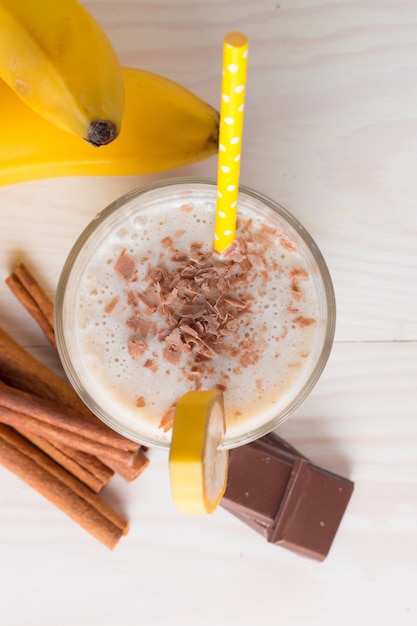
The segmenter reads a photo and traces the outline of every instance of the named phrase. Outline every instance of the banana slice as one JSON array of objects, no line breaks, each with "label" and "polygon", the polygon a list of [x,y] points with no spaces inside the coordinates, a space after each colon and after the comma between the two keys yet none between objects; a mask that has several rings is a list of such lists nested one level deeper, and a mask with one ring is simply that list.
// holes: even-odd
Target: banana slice
[{"label": "banana slice", "polygon": [[177,403],[174,421],[169,459],[171,490],[173,501],[179,511],[186,514],[198,514],[213,513],[220,501],[226,488],[228,464],[228,451],[217,449],[225,433],[225,422],[222,392],[215,390],[194,391],[184,394]]}]

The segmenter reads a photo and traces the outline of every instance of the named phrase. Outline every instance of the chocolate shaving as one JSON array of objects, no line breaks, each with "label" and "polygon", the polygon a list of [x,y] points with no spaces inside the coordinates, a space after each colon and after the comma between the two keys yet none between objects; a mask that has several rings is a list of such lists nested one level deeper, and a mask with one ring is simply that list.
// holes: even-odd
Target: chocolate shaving
[{"label": "chocolate shaving", "polygon": [[172,428],[174,420],[175,412],[175,405],[172,405],[165,413],[162,418],[160,422],[159,427],[165,432],[169,431]]},{"label": "chocolate shaving", "polygon": [[297,248],[296,249],[296,245],[283,237],[281,237],[280,240],[282,247],[291,252],[295,252]]},{"label": "chocolate shaving", "polygon": [[308,278],[308,273],[305,269],[301,268],[297,268],[293,270],[292,270],[290,274],[290,279],[307,280]]},{"label": "chocolate shaving", "polygon": [[151,370],[151,371],[155,372],[158,370],[158,366],[157,362],[153,359],[147,359],[145,363],[144,362],[144,367]]},{"label": "chocolate shaving", "polygon": [[312,325],[316,323],[316,320],[312,318],[308,318],[301,316],[299,316],[293,320],[295,324],[296,324],[300,327],[304,328]]},{"label": "chocolate shaving", "polygon": [[119,273],[126,281],[135,281],[137,274],[136,262],[131,256],[127,254],[126,250],[123,250],[116,262],[114,267],[115,271]]},{"label": "chocolate shaving", "polygon": [[107,305],[105,308],[105,312],[109,314],[112,312],[118,303],[120,298],[117,296],[115,296]]},{"label": "chocolate shaving", "polygon": [[[158,334],[159,340],[167,344],[163,350],[164,358],[173,364],[178,364],[184,352],[194,352],[197,362],[207,359],[211,359],[220,352],[231,349],[224,343],[224,337],[232,334],[238,320],[250,307],[253,301],[253,296],[249,296],[243,288],[236,287],[242,284],[242,278],[251,262],[247,259],[244,242],[236,240],[231,250],[220,260],[213,251],[203,251],[201,243],[194,245],[190,257],[182,250],[173,250],[169,260],[175,265],[172,269],[164,265],[149,268],[146,277],[148,285],[134,296],[129,295],[128,303],[133,310],[133,314],[128,320],[128,327],[137,333],[143,315],[158,313],[165,321],[164,330]],[[170,248],[172,240],[166,237],[163,241],[163,246]],[[255,350],[253,341],[251,351]]]},{"label": "chocolate shaving", "polygon": [[130,355],[133,359],[137,359],[141,357],[147,349],[147,345],[142,341],[136,338],[130,338],[128,342],[128,350]]}]

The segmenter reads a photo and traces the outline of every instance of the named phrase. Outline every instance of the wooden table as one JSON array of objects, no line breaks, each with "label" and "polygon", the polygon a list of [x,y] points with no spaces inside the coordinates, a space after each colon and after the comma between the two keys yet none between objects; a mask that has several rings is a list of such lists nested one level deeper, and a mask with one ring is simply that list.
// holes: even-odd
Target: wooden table
[{"label": "wooden table", "polygon": [[[328,558],[319,564],[272,545],[221,509],[206,518],[183,517],[175,511],[170,499],[166,453],[150,450],[151,466],[131,485],[115,478],[105,490],[105,498],[130,518],[131,531],[111,553],[23,483],[0,467],[0,623],[4,626],[123,626],[231,626],[279,624],[291,626],[412,625],[417,619],[417,5],[411,1],[285,0],[278,2],[246,0],[166,0],[147,2],[84,1],[109,35],[123,63],[162,74],[184,85],[218,108],[222,38],[229,30],[243,30],[251,41],[241,182],[277,199],[304,223],[320,246],[333,277],[338,307],[338,322],[333,352],[323,375],[310,397],[278,432],[317,464],[355,480],[355,491]],[[156,176],[60,179],[24,183],[0,189],[0,325],[39,358],[57,368],[56,357],[39,331],[2,282],[18,259],[28,262],[52,296],[64,261],[77,235],[97,212],[120,195],[149,181],[186,174],[216,176],[216,158]]]}]

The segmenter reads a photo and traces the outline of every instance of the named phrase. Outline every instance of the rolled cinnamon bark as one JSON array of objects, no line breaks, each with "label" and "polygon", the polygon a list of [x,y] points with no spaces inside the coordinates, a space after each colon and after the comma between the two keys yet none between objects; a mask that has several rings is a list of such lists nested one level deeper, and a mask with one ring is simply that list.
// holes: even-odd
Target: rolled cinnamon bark
[{"label": "rolled cinnamon bark", "polygon": [[[67,456],[72,459],[82,467],[97,478],[101,483],[106,484],[111,479],[114,474],[114,470],[98,458],[95,456],[73,448],[64,444],[59,444],[59,449]],[[57,444],[53,444],[57,447]]]},{"label": "rolled cinnamon bark", "polygon": [[84,416],[66,407],[46,398],[40,398],[35,395],[10,386],[0,380],[0,406],[5,407],[13,411],[18,412],[70,432],[87,439],[92,440],[94,444],[100,444],[126,451],[136,452],[139,445],[120,435],[104,425],[98,420],[86,420]]},{"label": "rolled cinnamon bark", "polygon": [[52,300],[47,295],[41,286],[24,263],[21,263],[16,266],[12,273],[12,274],[27,292],[32,298],[52,329],[54,326],[54,306]]},{"label": "rolled cinnamon bark", "polygon": [[101,457],[103,461],[125,480],[131,482],[138,477],[149,464],[149,458],[139,449],[136,453],[130,464],[121,462],[120,459],[112,459]]},{"label": "rolled cinnamon bark", "polygon": [[[97,494],[108,483],[114,472],[108,468],[109,472],[105,479],[96,476],[75,460],[72,454],[66,454],[56,441],[54,444],[42,437],[37,436],[30,432],[17,429],[19,433],[41,450],[70,473]],[[72,448],[66,447],[67,452]]]},{"label": "rolled cinnamon bark", "polygon": [[0,422],[21,431],[26,431],[38,436],[43,437],[51,442],[56,442],[69,446],[96,456],[100,455],[104,458],[113,459],[128,465],[132,464],[135,456],[135,451],[122,450],[102,443],[77,432],[63,428],[55,423],[53,424],[31,416],[15,409],[4,406],[0,401]]},{"label": "rolled cinnamon bark", "polygon": [[53,319],[53,305],[41,289],[28,272],[25,266],[22,263],[5,281],[7,285],[19,301],[31,316],[36,320],[46,337],[53,347],[56,347]]},{"label": "rolled cinnamon bark", "polygon": [[121,537],[128,532],[128,522],[109,505],[77,479],[66,471],[41,451],[7,426],[0,425],[0,463],[41,494],[109,548],[113,549]]}]

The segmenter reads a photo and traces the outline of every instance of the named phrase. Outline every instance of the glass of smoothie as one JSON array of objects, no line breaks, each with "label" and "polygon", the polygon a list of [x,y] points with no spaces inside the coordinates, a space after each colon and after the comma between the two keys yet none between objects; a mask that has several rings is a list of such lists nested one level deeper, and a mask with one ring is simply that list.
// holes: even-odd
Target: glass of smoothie
[{"label": "glass of smoothie", "polygon": [[73,247],[62,270],[56,297],[56,337],[60,358],[70,381],[87,406],[112,429],[142,444],[169,449],[176,401],[189,390],[218,388],[223,392],[227,428],[222,446],[229,449],[249,442],[276,428],[295,411],[312,390],[324,368],[331,350],[335,328],[335,299],[329,270],[315,242],[299,221],[274,201],[242,185],[239,190],[237,231],[234,243],[220,255],[213,250],[216,182],[209,179],[183,178],[163,181],[130,192],[104,209],[86,228]]}]

